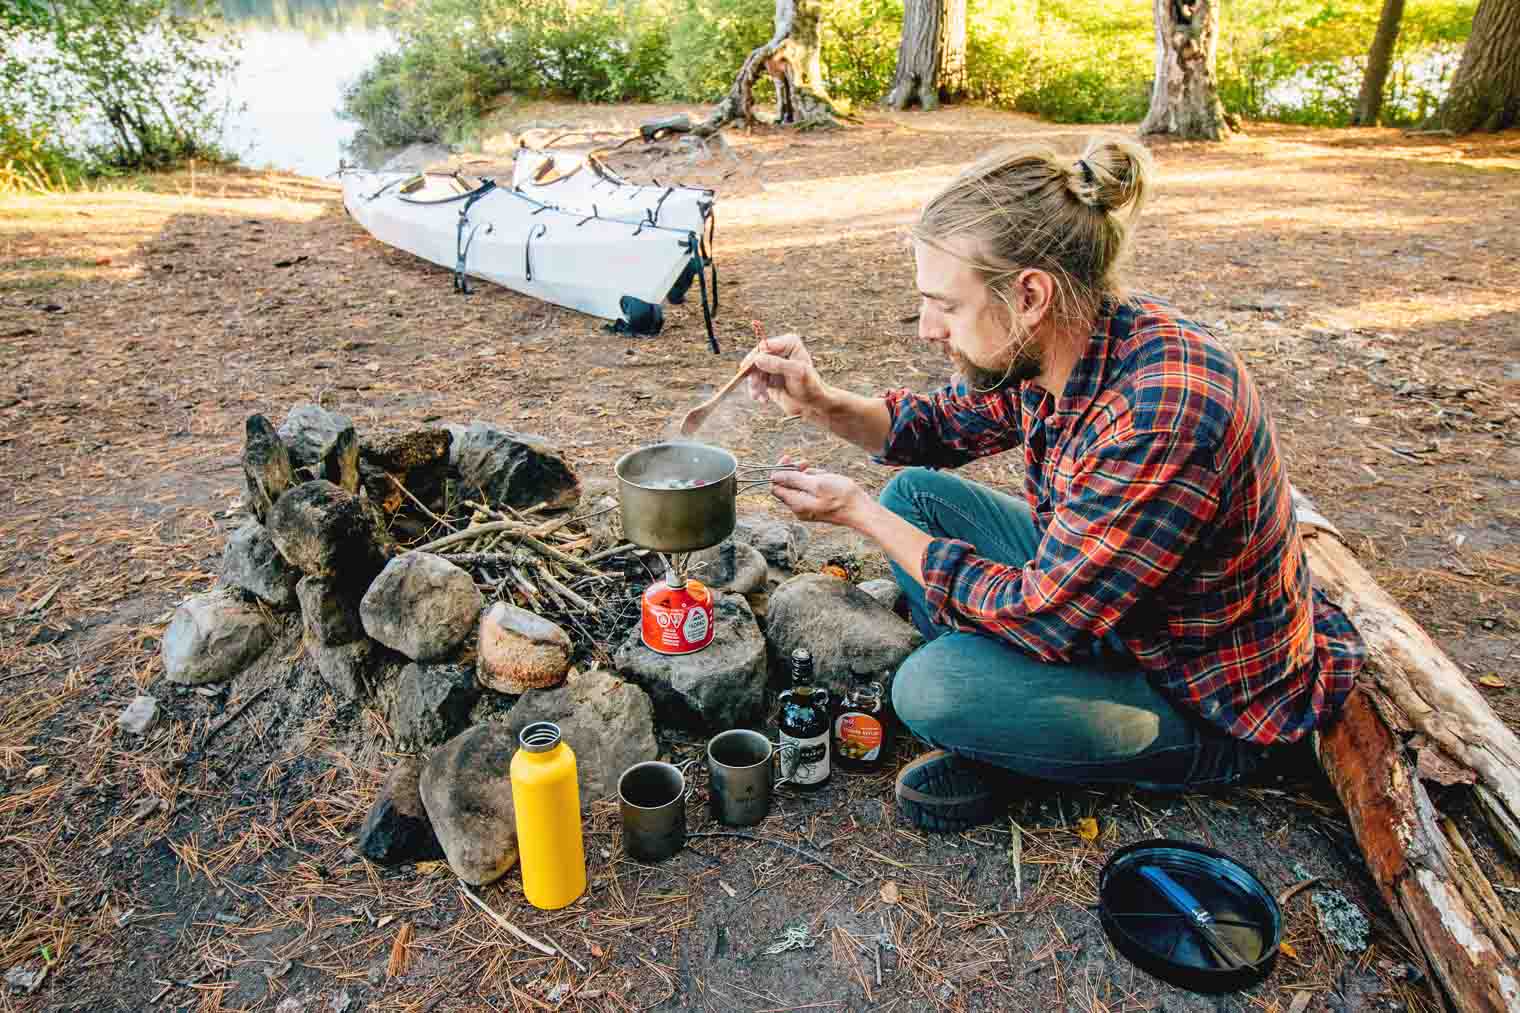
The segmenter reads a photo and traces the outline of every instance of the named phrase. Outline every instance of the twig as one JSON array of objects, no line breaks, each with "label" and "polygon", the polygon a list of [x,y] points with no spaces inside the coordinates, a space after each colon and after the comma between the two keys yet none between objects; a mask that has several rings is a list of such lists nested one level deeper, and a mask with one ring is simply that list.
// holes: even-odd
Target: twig
[{"label": "twig", "polygon": [[503,531],[521,532],[524,526],[514,521],[495,521],[473,526],[409,550],[419,552],[433,552],[442,547],[469,540],[482,535]]},{"label": "twig", "polygon": [[587,973],[587,968],[572,956],[565,949],[548,937],[545,937],[554,949],[558,950],[560,956],[562,956],[583,973]]},{"label": "twig", "polygon": [[209,728],[199,745],[198,750],[204,751],[216,735],[235,720],[274,685],[270,683],[262,687],[242,702],[233,710],[222,718],[214,725]]},{"label": "twig", "polygon": [[1279,894],[1277,899],[1279,908],[1284,908],[1293,897],[1304,890],[1322,881],[1322,877],[1311,877],[1289,887],[1285,889]]},{"label": "twig", "polygon": [[556,949],[541,942],[525,933],[492,909],[462,882],[459,885],[461,891],[466,898],[500,926],[508,931],[525,943],[547,955],[554,956],[560,955]]},{"label": "twig", "polygon": [[546,544],[529,534],[525,533],[518,534],[514,533],[515,537],[524,545],[548,559],[556,561],[572,569],[592,575],[602,577],[607,576],[584,562],[580,559]]},{"label": "twig", "polygon": [[594,553],[585,557],[585,562],[590,563],[598,562],[602,560],[638,548],[633,543],[626,543],[621,545]]},{"label": "twig", "polygon": [[590,603],[557,580],[545,568],[540,570],[539,577],[549,588],[572,605],[586,612],[595,612],[594,608]]},{"label": "twig", "polygon": [[801,848],[782,841],[747,833],[733,831],[687,833],[686,838],[719,837],[728,837],[744,839],[775,845],[792,851],[818,864],[853,885],[860,887],[861,883],[813,853]]},{"label": "twig", "polygon": [[427,516],[437,523],[441,524],[451,532],[459,530],[452,523],[436,515],[411,493],[395,475],[385,471],[386,476],[395,484],[398,490]]}]

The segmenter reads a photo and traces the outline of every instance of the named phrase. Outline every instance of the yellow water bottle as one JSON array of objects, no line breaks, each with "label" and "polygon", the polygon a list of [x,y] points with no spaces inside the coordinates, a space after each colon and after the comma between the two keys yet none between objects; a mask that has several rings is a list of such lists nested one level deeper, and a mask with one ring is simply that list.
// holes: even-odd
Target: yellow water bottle
[{"label": "yellow water bottle", "polygon": [[519,735],[520,747],[511,760],[510,773],[519,856],[524,892],[530,904],[549,911],[565,907],[584,893],[587,881],[575,757],[569,746],[562,741],[559,726],[542,720],[527,725]]}]

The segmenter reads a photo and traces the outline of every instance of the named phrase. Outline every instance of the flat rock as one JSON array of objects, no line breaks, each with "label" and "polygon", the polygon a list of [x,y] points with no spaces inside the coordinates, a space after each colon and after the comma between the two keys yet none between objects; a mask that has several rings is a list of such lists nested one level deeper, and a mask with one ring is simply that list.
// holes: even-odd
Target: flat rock
[{"label": "flat rock", "polygon": [[270,645],[272,634],[263,612],[222,588],[192,596],[178,607],[162,641],[161,654],[166,676],[171,682],[187,685],[196,685],[226,680],[250,664]]},{"label": "flat rock", "polygon": [[434,832],[451,869],[464,882],[474,885],[489,884],[516,865],[518,857],[510,780],[510,762],[517,745],[517,736],[505,723],[491,722],[467,728],[433,752],[424,764],[419,780],[419,793]]},{"label": "flat rock", "polygon": [[140,735],[145,734],[158,717],[158,703],[154,697],[146,695],[137,695],[116,719],[116,726],[129,734]]},{"label": "flat rock", "polygon": [[801,561],[809,539],[808,529],[798,522],[777,520],[761,516],[747,516],[739,519],[732,537],[736,541],[752,545],[772,565],[785,570],[793,569]]},{"label": "flat rock", "polygon": [[505,602],[496,602],[481,616],[477,644],[477,677],[482,686],[503,693],[515,695],[534,689],[552,687],[563,681],[569,669],[573,646],[569,636],[561,627],[549,620]]},{"label": "flat rock", "polygon": [[277,432],[288,447],[292,464],[296,467],[314,468],[322,458],[324,449],[334,442],[344,430],[356,428],[353,420],[345,414],[329,410],[312,403],[301,403],[292,407]]},{"label": "flat rock", "polygon": [[356,844],[361,854],[380,864],[390,866],[441,859],[445,855],[433,831],[420,797],[418,785],[422,764],[420,757],[408,756],[402,758],[381,787],[357,836]]},{"label": "flat rock", "polygon": [[248,507],[259,522],[266,520],[275,502],[294,484],[293,467],[288,448],[269,421],[263,415],[255,414],[248,417],[245,424],[245,445],[241,460],[245,481],[245,497]]},{"label": "flat rock", "polygon": [[468,572],[434,554],[410,551],[392,560],[370,585],[360,602],[360,618],[369,636],[415,661],[429,661],[444,658],[474,631],[485,602]]},{"label": "flat rock", "polygon": [[879,578],[860,583],[857,587],[889,609],[894,609],[901,596],[901,589],[894,578]]},{"label": "flat rock", "polygon": [[302,614],[304,635],[308,644],[315,646],[336,646],[349,643],[365,636],[359,612],[359,595],[334,579],[306,575],[297,582],[296,591]]},{"label": "flat rock", "polygon": [[718,594],[714,611],[714,638],[705,649],[688,655],[662,655],[645,646],[636,626],[616,652],[614,662],[620,674],[648,691],[661,722],[698,730],[722,730],[746,723],[762,715],[767,678],[766,645],[749,605],[741,595]]},{"label": "flat rock", "polygon": [[397,683],[396,696],[391,708],[391,722],[400,750],[421,752],[443,743],[469,726],[471,711],[481,694],[473,666],[457,664],[421,664],[414,662],[405,666]]},{"label": "flat rock", "polygon": [[338,578],[346,586],[365,586],[384,566],[384,555],[372,517],[357,497],[327,480],[314,480],[297,486],[282,496],[270,514],[267,527],[276,547],[287,561],[307,575]]},{"label": "flat rock", "polygon": [[231,533],[224,550],[221,574],[223,582],[252,594],[279,610],[289,609],[297,605],[296,584],[301,575],[279,553],[266,527],[250,519]]},{"label": "flat rock", "polygon": [[562,738],[575,753],[581,804],[616,795],[618,781],[624,771],[635,763],[657,758],[653,703],[644,689],[597,668],[584,673],[572,672],[563,686],[548,690],[532,690],[521,697],[503,719],[515,736],[534,721],[551,721],[560,727]]},{"label": "flat rock", "polygon": [[462,430],[454,430],[450,450],[451,461],[467,493],[477,494],[489,503],[523,508],[546,502],[550,508],[573,507],[580,499],[581,489],[579,479],[561,452],[542,437],[499,429],[477,420]]},{"label": "flat rock", "polygon": [[801,574],[781,584],[769,595],[766,636],[774,659],[781,665],[797,647],[807,648],[813,655],[816,674],[822,681],[843,683],[868,677],[886,682],[906,657],[923,642],[917,630],[869,594],[850,583],[822,574]]},{"label": "flat rock", "polygon": [[748,544],[729,538],[717,546],[694,553],[689,558],[688,569],[692,576],[715,590],[743,594],[752,594],[766,588],[768,570],[767,561],[760,551]]}]

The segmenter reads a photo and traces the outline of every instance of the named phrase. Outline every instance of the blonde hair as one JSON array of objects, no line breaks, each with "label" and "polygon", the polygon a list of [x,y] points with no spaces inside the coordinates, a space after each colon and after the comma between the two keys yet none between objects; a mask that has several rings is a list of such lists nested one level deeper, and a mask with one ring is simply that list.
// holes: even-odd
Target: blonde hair
[{"label": "blonde hair", "polygon": [[[1132,224],[1153,185],[1150,155],[1138,142],[1116,136],[1092,136],[1079,159],[1069,160],[1044,145],[1023,145],[996,150],[966,170],[927,202],[913,230],[913,237],[971,264],[1016,320],[1009,285],[1021,270],[1036,269],[1047,272],[1056,282],[1056,315],[1067,320],[1091,319],[1104,296],[1121,296],[1120,270],[1128,254]],[[947,242],[964,236],[974,239],[972,255],[948,247]],[[1016,323],[1009,338],[1020,337]]]}]

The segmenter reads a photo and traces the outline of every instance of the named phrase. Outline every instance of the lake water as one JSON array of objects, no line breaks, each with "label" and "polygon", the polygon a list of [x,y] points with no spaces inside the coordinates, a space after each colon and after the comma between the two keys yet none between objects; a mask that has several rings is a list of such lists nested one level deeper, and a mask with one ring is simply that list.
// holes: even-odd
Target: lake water
[{"label": "lake water", "polygon": [[230,115],[224,142],[249,166],[285,169],[305,175],[321,176],[336,170],[357,125],[337,116],[343,89],[393,41],[384,27],[379,3],[368,0],[222,0],[229,27],[242,38],[241,66],[227,90],[233,104],[247,107]]}]

